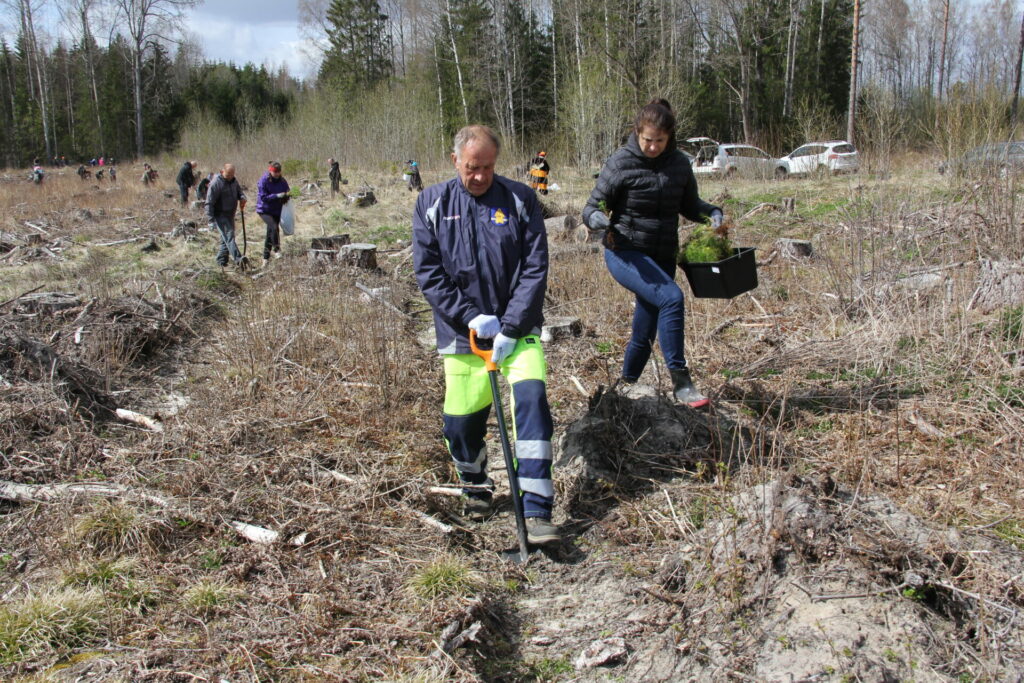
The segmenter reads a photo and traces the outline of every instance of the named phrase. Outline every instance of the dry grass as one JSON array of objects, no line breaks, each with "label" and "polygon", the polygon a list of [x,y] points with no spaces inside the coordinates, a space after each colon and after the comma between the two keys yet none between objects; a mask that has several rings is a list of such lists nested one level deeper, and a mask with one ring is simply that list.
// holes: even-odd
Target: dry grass
[{"label": "dry grass", "polygon": [[[364,211],[338,201],[300,205],[298,237],[285,239],[285,256],[254,280],[213,268],[214,238],[207,232],[188,242],[164,236],[187,214],[125,169],[116,191],[52,174],[43,189],[0,184],[5,232],[31,233],[27,220],[65,240],[60,260],[0,266],[0,302],[39,284],[105,303],[133,297],[148,302],[148,315],[164,322],[185,311],[155,345],[100,316],[87,318],[84,348],[72,340],[80,307],[53,319],[0,310],[7,320],[53,345],[103,376],[103,390],[124,406],[164,418],[162,434],[111,422],[87,423],[47,385],[0,385],[3,419],[3,477],[25,482],[109,481],[173,501],[166,510],[135,500],[10,507],[0,519],[0,588],[9,622],[33,596],[62,583],[87,606],[106,598],[124,610],[115,622],[81,617],[80,637],[60,642],[42,632],[30,648],[0,637],[9,672],[20,672],[105,633],[132,651],[118,664],[120,673],[187,670],[214,676],[298,680],[494,680],[458,655],[456,666],[425,663],[439,632],[461,614],[463,596],[493,597],[495,620],[540,577],[502,565],[493,551],[512,544],[510,523],[442,535],[417,513],[458,526],[457,500],[431,495],[426,487],[455,479],[440,437],[441,371],[435,355],[412,340],[431,323],[403,247],[414,197],[392,178],[366,173],[381,203]],[[706,182],[701,191],[738,217],[758,204],[795,196],[796,214],[764,213],[739,223],[734,240],[767,258],[777,237],[812,239],[817,256],[806,263],[775,260],[759,269],[760,288],[734,300],[687,299],[687,351],[698,382],[721,406],[714,419],[735,422],[757,438],[723,426],[708,461],[738,453],[732,467],[698,464],[629,491],[605,487],[592,507],[601,517],[565,520],[585,531],[574,546],[583,556],[619,556],[614,570],[626,577],[647,576],[662,556],[726,511],[735,490],[788,473],[829,477],[861,497],[880,493],[932,521],[1020,543],[1023,476],[1017,462],[1023,434],[1020,312],[970,310],[978,258],[1024,257],[1016,179],[992,185],[952,184],[912,158],[894,161],[892,178],[840,177],[778,183]],[[577,315],[585,325],[584,336],[549,346],[549,396],[560,434],[589,409],[574,380],[591,392],[617,378],[633,303],[607,273],[601,253],[583,245],[553,242],[547,315]],[[337,232],[388,246],[377,273],[309,269],[303,256],[307,238]],[[580,207],[593,182],[586,174],[559,170],[559,203]],[[226,525],[234,519],[279,531],[284,541],[266,548],[244,541]],[[138,242],[99,248],[95,243],[156,234],[161,252],[140,254]],[[493,642],[495,660],[530,681],[528,667]],[[643,379],[666,390],[669,375],[656,355]],[[361,295],[356,283],[380,289],[401,315]],[[910,290],[907,278],[922,273],[940,276],[934,289]],[[254,183],[262,160],[242,163],[239,174]],[[250,257],[262,247],[254,219],[249,223]],[[98,554],[79,565],[77,550],[86,545]],[[574,576],[570,563],[540,570]],[[175,166],[159,166],[169,189]],[[988,591],[982,576],[969,589]],[[138,589],[145,598],[119,597]]]}]

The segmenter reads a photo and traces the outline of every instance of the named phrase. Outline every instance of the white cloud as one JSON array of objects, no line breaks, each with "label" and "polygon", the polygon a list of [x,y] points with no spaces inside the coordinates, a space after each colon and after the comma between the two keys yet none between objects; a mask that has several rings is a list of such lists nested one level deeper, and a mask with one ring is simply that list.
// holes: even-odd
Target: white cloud
[{"label": "white cloud", "polygon": [[[186,16],[186,27],[197,39],[207,59],[234,63],[240,65],[250,62],[273,69],[284,64],[291,75],[302,78],[314,77],[317,66],[308,56],[309,41],[300,35],[297,18],[289,19],[276,12],[273,19],[250,10],[251,5],[263,6],[271,4],[257,0],[248,0],[245,12],[238,12],[239,3],[210,0]],[[290,6],[293,15],[295,4],[280,1],[273,4]],[[209,5],[218,5],[215,10]],[[232,11],[226,11],[229,5]]]}]

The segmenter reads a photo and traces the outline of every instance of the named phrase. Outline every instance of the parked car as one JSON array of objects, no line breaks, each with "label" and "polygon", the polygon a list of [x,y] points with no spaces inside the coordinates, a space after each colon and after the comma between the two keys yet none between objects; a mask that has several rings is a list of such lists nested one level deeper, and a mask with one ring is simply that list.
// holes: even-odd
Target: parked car
[{"label": "parked car", "polygon": [[741,144],[719,144],[707,139],[708,143],[700,147],[693,159],[693,169],[695,174],[722,176],[730,176],[736,173],[765,177],[770,177],[778,167],[777,160],[758,147]]},{"label": "parked car", "polygon": [[1009,171],[1018,172],[1024,171],[1024,142],[1010,141],[1004,142],[983,144],[970,150],[957,160],[944,162],[939,167],[939,172],[944,173],[948,170],[958,173],[997,173],[1004,176]]},{"label": "parked car", "polygon": [[856,172],[859,168],[859,154],[853,145],[845,141],[831,141],[829,142],[814,142],[805,144],[797,148],[789,154],[779,159],[779,165],[776,171],[777,177],[784,177],[788,175],[808,175],[814,173],[831,173]]}]

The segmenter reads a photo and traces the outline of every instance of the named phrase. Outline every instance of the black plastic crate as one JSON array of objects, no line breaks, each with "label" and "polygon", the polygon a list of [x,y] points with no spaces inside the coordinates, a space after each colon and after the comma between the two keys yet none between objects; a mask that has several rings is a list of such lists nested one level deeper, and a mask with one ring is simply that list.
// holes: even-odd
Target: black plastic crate
[{"label": "black plastic crate", "polygon": [[758,286],[754,247],[733,248],[733,256],[717,262],[701,263],[682,263],[681,267],[686,275],[695,297],[702,298],[732,298],[744,292],[752,290]]}]

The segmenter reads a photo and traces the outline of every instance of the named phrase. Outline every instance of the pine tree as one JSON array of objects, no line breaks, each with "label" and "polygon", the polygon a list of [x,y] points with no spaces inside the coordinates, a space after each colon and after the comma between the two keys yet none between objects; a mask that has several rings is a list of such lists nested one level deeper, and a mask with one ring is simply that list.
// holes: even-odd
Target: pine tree
[{"label": "pine tree", "polygon": [[326,14],[330,47],[320,68],[319,80],[344,93],[353,93],[371,88],[389,77],[393,72],[392,49],[391,40],[387,32],[387,15],[383,13],[377,0],[332,0]]}]

